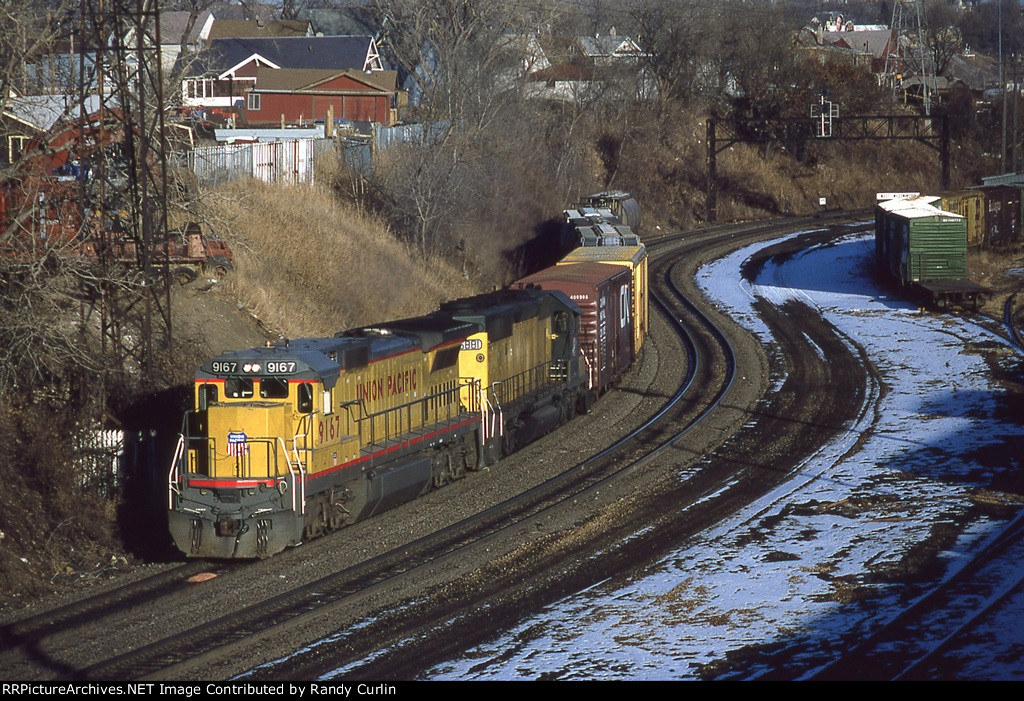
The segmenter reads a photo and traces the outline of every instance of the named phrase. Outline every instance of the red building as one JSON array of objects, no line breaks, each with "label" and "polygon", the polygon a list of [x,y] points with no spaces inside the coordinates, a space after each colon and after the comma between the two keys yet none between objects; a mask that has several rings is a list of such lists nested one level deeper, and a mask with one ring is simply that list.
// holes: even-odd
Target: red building
[{"label": "red building", "polygon": [[397,75],[395,71],[373,71],[314,69],[275,69],[261,66],[257,72],[255,87],[247,94],[246,117],[249,125],[306,123],[327,118],[329,108],[333,107],[334,118],[373,122],[388,126],[395,124],[397,109]]}]

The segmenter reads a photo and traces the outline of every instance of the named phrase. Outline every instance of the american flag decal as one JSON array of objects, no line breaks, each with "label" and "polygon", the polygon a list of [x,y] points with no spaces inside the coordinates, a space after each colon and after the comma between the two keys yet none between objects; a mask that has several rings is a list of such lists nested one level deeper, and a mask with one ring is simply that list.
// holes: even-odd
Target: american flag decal
[{"label": "american flag decal", "polygon": [[229,456],[238,457],[248,455],[249,451],[246,434],[243,432],[238,432],[230,431],[227,437],[227,452]]}]

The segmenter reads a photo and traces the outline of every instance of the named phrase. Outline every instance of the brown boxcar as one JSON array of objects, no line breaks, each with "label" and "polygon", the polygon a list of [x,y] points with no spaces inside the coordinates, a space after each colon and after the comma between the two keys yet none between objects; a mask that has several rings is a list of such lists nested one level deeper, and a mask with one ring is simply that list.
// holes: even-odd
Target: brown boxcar
[{"label": "brown boxcar", "polygon": [[987,228],[986,244],[1001,246],[1017,243],[1020,239],[1021,227],[1021,188],[1013,186],[990,186],[982,188],[985,194],[986,211],[985,216]]},{"label": "brown boxcar", "polygon": [[555,265],[560,266],[575,265],[581,263],[603,263],[628,268],[632,276],[634,357],[639,356],[648,330],[649,308],[648,281],[648,258],[645,246],[641,245],[635,246],[613,246],[581,247],[572,251]]},{"label": "brown boxcar", "polygon": [[631,366],[635,356],[633,346],[635,316],[632,312],[632,279],[631,270],[622,266],[599,263],[579,263],[572,265],[562,265],[546,269],[517,281],[512,286],[516,288],[534,287],[546,290],[557,290],[564,293],[579,306],[583,314],[579,332],[579,342],[585,360],[588,386],[595,394],[600,394]]}]

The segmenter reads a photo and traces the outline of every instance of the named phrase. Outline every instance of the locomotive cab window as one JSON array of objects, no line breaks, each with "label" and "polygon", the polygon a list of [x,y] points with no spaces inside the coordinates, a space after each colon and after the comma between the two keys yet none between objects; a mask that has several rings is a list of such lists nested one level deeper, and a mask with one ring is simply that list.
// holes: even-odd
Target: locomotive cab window
[{"label": "locomotive cab window", "polygon": [[311,413],[313,410],[313,392],[311,383],[302,383],[298,386],[297,393],[297,410],[301,413]]},{"label": "locomotive cab window", "polygon": [[218,390],[217,385],[211,384],[202,384],[199,389],[199,410],[203,411],[207,410],[209,405],[218,402]]},{"label": "locomotive cab window", "polygon": [[253,380],[248,378],[227,378],[225,381],[225,393],[226,397],[235,398],[252,398],[254,391],[253,384]]},{"label": "locomotive cab window", "polygon": [[260,380],[260,398],[266,398],[279,399],[288,397],[288,382],[285,378],[268,377]]}]

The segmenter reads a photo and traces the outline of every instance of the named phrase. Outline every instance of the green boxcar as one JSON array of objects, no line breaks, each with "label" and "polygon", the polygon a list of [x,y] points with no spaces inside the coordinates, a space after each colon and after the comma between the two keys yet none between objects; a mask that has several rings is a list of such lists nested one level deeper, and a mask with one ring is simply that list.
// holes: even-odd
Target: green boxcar
[{"label": "green boxcar", "polygon": [[967,221],[963,216],[943,211],[932,205],[940,199],[935,197],[917,197],[909,199],[893,200],[880,203],[876,211],[876,255],[883,270],[904,285],[937,281],[958,281],[967,279]]}]

